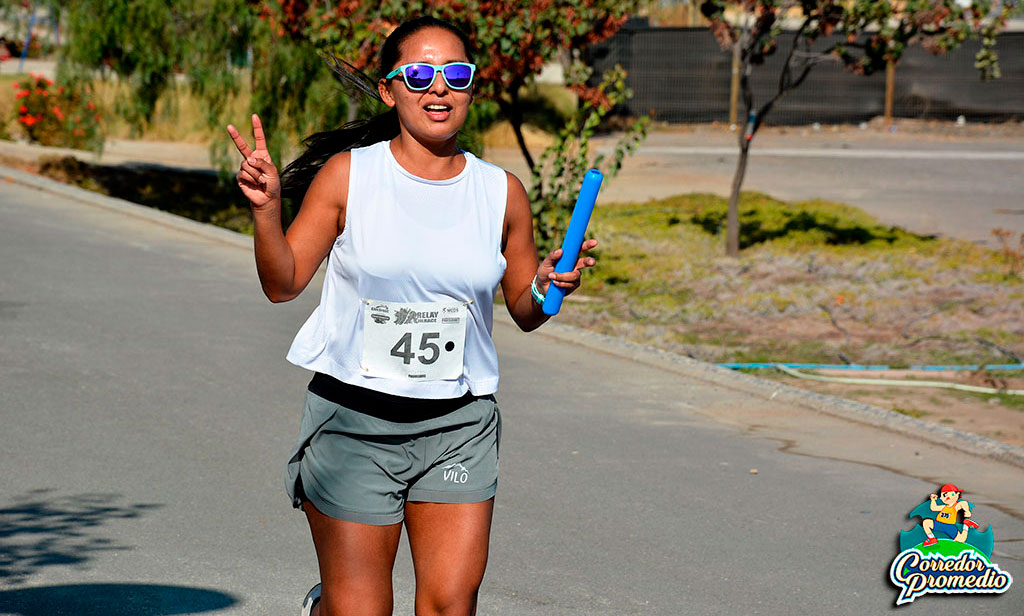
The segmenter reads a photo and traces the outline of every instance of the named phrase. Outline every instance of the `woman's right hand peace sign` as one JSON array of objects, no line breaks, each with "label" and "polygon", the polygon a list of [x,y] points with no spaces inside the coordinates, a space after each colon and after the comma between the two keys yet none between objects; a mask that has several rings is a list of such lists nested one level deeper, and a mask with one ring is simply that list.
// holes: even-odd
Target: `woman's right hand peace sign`
[{"label": "woman's right hand peace sign", "polygon": [[237,176],[238,185],[254,209],[259,208],[280,200],[281,192],[280,177],[267,149],[265,136],[258,115],[252,114],[252,123],[256,149],[251,149],[233,125],[228,125],[227,130],[238,150],[244,158]]}]

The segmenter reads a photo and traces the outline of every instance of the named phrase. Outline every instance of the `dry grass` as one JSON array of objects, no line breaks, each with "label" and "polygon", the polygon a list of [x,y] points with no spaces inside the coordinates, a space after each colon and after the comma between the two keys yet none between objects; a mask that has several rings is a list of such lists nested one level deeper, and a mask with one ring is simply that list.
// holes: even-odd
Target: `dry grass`
[{"label": "dry grass", "polygon": [[[149,125],[141,132],[133,131],[132,127],[116,113],[117,98],[125,93],[126,85],[112,81],[96,81],[93,85],[96,101],[106,122],[106,137],[112,139],[134,139],[150,141],[170,141],[207,144],[223,137],[223,130],[219,127],[212,130],[205,125],[201,106],[197,98],[190,93],[187,87],[181,84],[171,88],[157,102],[156,109]],[[230,122],[240,126],[249,126],[249,93],[244,91],[228,102]]]},{"label": "dry grass", "polygon": [[848,206],[821,202],[786,204],[759,194],[746,194],[744,204],[762,209],[762,219],[748,223],[770,231],[773,212],[788,211],[793,218],[831,212],[830,224],[864,232],[838,234],[861,239],[842,246],[828,243],[836,238],[817,227],[793,230],[745,249],[739,259],[724,258],[723,239],[700,225],[714,208],[724,208],[724,200],[708,195],[689,195],[643,204],[602,205],[595,213],[592,232],[603,243],[596,267],[589,273],[582,292],[601,301],[568,304],[564,318],[581,325],[708,361],[751,361],[884,363],[894,366],[941,363],[1013,363],[1009,355],[1024,356],[1024,283],[1018,276],[1007,276],[999,253],[964,242],[921,237],[882,227],[862,212]]},{"label": "dry grass", "polygon": [[[483,135],[483,141],[485,148],[518,148],[518,143],[510,123],[503,120],[490,127]],[[553,140],[551,135],[526,124],[523,129],[524,139],[530,151],[541,151],[551,144]]]}]

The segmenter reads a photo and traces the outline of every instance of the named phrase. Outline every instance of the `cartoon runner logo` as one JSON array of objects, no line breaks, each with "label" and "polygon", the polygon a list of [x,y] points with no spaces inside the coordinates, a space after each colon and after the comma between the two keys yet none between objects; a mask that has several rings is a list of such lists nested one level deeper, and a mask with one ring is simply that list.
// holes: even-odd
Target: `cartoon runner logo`
[{"label": "cartoon runner logo", "polygon": [[911,519],[918,518],[922,521],[913,530],[900,532],[900,551],[890,567],[890,581],[901,589],[895,605],[907,604],[927,593],[953,594],[972,593],[1004,593],[1012,583],[1012,576],[990,561],[994,543],[991,526],[981,532],[978,522],[972,520],[974,505],[962,499],[963,491],[951,483],[941,486],[938,494],[931,494],[928,501],[922,503],[908,514]]}]

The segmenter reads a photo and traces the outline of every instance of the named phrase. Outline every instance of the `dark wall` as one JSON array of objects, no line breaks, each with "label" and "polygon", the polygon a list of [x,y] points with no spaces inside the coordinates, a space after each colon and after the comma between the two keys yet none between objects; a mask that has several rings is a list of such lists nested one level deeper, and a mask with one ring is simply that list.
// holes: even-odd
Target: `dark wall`
[{"label": "dark wall", "polygon": [[[655,119],[670,122],[728,122],[731,73],[731,52],[722,49],[707,28],[653,28],[641,26],[624,28],[611,39],[590,49],[590,60],[597,73],[620,63],[628,72],[628,82],[635,95],[623,111],[636,117],[653,111]],[[997,43],[1002,78],[983,83],[973,65],[980,41],[968,41],[959,49],[937,57],[917,46],[909,47],[895,68],[894,114],[898,117],[953,119],[962,114],[969,120],[1024,119],[1024,31],[1001,34]],[[869,76],[850,74],[837,63],[828,62],[817,65],[803,84],[782,97],[766,120],[768,124],[847,123],[864,121],[884,113],[885,71]],[[778,50],[763,66],[755,67],[752,79],[756,106],[774,94],[782,64],[789,52],[792,36],[783,34]],[[830,43],[822,39],[815,47],[824,48]]]}]

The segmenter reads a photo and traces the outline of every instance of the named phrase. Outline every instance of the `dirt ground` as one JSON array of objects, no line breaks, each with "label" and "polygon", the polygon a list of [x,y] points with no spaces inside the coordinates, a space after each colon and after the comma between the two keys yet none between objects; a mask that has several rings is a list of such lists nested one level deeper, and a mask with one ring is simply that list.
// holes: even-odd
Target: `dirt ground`
[{"label": "dirt ground", "polygon": [[[939,423],[961,430],[978,434],[1024,448],[1024,395],[995,395],[932,387],[906,387],[866,384],[828,383],[797,378],[772,369],[753,370],[757,376],[779,381],[795,387],[854,400],[892,410],[925,420]],[[578,304],[595,304],[601,301],[584,296],[579,298],[570,296],[564,306],[561,321],[715,363],[731,360],[724,348],[709,344],[697,345],[679,343],[672,340],[671,327],[642,325],[595,316],[593,310],[579,311]],[[868,378],[955,383],[1006,390],[1024,391],[1024,370],[994,373],[959,371],[863,371],[835,370],[806,373],[845,378]],[[743,338],[746,344],[771,344],[783,339],[794,343],[823,337],[839,345],[841,336],[821,317],[816,327],[809,319],[779,320],[770,328],[744,328]],[[888,344],[880,340],[869,346],[872,351],[897,354],[903,341],[894,336]],[[1013,364],[1010,359],[992,357],[993,363]],[[780,344],[780,354],[785,354],[784,346]],[[682,331],[686,326],[675,326]]]},{"label": "dirt ground", "polygon": [[[915,417],[947,425],[953,428],[985,436],[1020,447],[1024,447],[1024,396],[992,396],[945,389],[917,387],[896,387],[818,382],[798,379],[770,371],[762,371],[758,376],[775,379],[803,389],[846,398],[889,409]],[[1024,390],[1024,370],[1019,376],[1000,379],[998,384],[977,374],[949,372],[912,373],[904,371],[871,372],[874,378],[946,382]],[[865,378],[861,372],[852,374],[848,371],[821,371],[822,375],[852,378]]]}]

